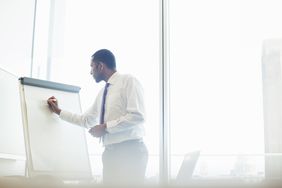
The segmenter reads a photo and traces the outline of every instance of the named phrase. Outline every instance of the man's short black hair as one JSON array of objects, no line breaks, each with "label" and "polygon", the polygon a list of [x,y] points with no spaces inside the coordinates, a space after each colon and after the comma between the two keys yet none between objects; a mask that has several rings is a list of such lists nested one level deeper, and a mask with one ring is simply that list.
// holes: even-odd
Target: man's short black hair
[{"label": "man's short black hair", "polygon": [[90,57],[92,57],[92,61],[98,62],[102,62],[102,63],[106,64],[107,67],[111,69],[115,69],[116,67],[116,63],[114,54],[109,50],[105,49],[102,49],[97,51]]}]

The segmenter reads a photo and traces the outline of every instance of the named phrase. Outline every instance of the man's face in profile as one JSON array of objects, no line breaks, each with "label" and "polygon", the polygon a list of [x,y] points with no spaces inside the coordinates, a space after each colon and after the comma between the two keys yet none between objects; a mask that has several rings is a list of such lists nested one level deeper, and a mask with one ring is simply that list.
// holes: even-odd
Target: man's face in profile
[{"label": "man's face in profile", "polygon": [[102,75],[101,68],[102,66],[100,62],[95,62],[93,59],[91,62],[91,72],[90,72],[93,77],[97,83],[101,81],[102,79]]}]

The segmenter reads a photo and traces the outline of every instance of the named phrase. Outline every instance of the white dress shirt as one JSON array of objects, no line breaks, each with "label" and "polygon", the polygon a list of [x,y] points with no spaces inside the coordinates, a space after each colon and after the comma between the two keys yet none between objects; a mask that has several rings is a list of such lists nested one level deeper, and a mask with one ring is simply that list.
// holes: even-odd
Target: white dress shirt
[{"label": "white dress shirt", "polygon": [[[143,124],[145,115],[144,103],[143,94],[143,89],[141,85],[136,78],[130,75],[123,75],[116,72],[108,79],[109,86],[106,98],[104,120],[107,125],[106,131],[108,132],[104,137],[104,144],[105,146],[110,144],[119,143],[127,140],[138,139],[142,138],[145,133]],[[60,118],[71,123],[87,128],[91,128],[98,124],[99,118],[100,116],[104,87],[99,93],[94,103],[85,113],[81,114],[76,114],[63,110],[62,110],[60,114]]]}]

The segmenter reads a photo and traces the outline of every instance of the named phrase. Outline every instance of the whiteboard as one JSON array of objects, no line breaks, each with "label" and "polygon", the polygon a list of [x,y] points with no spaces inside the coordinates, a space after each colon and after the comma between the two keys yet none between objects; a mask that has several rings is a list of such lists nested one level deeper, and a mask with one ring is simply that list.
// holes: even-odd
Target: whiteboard
[{"label": "whiteboard", "polygon": [[25,159],[25,154],[24,137],[22,124],[21,107],[20,99],[18,82],[18,78],[12,74],[7,72],[0,68],[0,86],[1,90],[0,94],[1,98],[0,112],[1,116],[0,121],[0,139],[1,137],[0,146],[0,158],[11,159]]},{"label": "whiteboard", "polygon": [[87,179],[91,178],[91,171],[87,147],[86,143],[85,132],[83,128],[66,122],[62,120],[55,114],[50,111],[47,104],[47,100],[50,96],[54,96],[58,99],[59,105],[62,109],[66,109],[77,114],[81,112],[79,93],[80,88],[73,86],[52,82],[28,78],[21,78],[21,91],[22,109],[24,113],[24,127],[26,138],[28,165],[28,170],[29,176],[44,175],[50,175],[58,177],[65,180],[73,179],[77,180],[82,179]]}]

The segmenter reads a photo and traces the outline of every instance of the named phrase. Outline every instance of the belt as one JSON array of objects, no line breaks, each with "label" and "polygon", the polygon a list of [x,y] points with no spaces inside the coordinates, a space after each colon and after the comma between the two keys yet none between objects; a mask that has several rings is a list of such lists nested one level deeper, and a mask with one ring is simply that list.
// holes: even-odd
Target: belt
[{"label": "belt", "polygon": [[106,145],[105,146],[106,149],[110,149],[115,147],[129,144],[138,143],[143,143],[143,139],[141,138],[142,139],[137,139],[127,140],[119,143],[115,143]]}]

